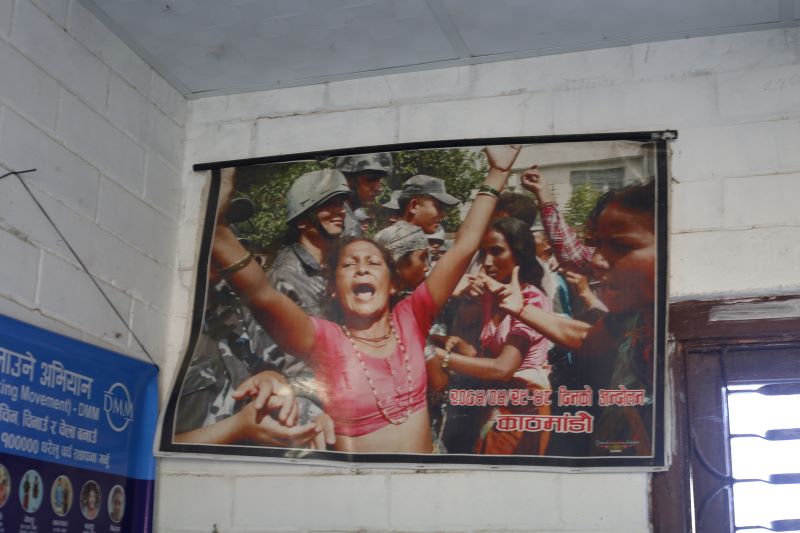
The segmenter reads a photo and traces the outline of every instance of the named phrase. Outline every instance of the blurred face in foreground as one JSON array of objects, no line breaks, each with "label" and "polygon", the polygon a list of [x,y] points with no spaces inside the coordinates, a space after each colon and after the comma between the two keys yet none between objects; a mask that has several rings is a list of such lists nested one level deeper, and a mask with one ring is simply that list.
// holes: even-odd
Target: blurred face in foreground
[{"label": "blurred face in foreground", "polygon": [[654,232],[654,222],[652,214],[626,209],[612,201],[600,214],[590,243],[597,248],[591,262],[597,279],[605,285],[601,298],[611,312],[620,312],[640,309],[644,310],[653,305],[655,297],[655,277],[656,243]]}]

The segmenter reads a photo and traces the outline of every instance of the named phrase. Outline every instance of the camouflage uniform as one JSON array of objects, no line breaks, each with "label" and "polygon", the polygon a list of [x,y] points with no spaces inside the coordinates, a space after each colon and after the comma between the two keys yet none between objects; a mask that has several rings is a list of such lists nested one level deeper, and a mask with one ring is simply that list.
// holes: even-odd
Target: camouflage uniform
[{"label": "camouflage uniform", "polygon": [[322,274],[322,268],[318,261],[299,243],[294,243],[280,250],[268,272],[268,278],[273,287],[290,298],[308,314],[312,316],[323,316],[322,302],[325,296],[326,282]]},{"label": "camouflage uniform", "polygon": [[[376,153],[372,154],[365,154],[336,157],[335,168],[344,174],[348,179],[363,172],[379,172],[384,173],[387,177],[392,171],[392,156],[388,153]],[[346,216],[343,235],[359,237],[363,236],[363,232],[351,205],[345,205]]]},{"label": "camouflage uniform", "polygon": [[[211,290],[202,330],[190,362],[181,390],[176,419],[176,434],[211,425],[233,415],[243,407],[245,401],[234,401],[231,393],[246,379],[262,371],[273,370],[280,372],[299,388],[313,378],[303,363],[292,356],[281,352],[259,324],[255,320],[250,311],[226,283],[222,282]],[[299,404],[303,420],[314,416],[311,405],[307,401]]]}]

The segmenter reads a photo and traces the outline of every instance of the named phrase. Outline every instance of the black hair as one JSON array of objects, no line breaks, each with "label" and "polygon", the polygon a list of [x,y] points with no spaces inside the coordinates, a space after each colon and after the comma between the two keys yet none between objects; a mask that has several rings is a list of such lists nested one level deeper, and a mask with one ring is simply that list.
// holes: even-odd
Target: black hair
[{"label": "black hair", "polygon": [[[396,272],[396,265],[390,253],[381,245],[369,237],[349,236],[345,236],[337,239],[329,246],[324,255],[323,276],[326,281],[327,302],[325,306],[326,310],[326,317],[335,322],[340,322],[345,318],[338,299],[331,296],[335,293],[336,276],[336,270],[341,256],[346,247],[357,242],[366,242],[376,247],[380,252],[389,271],[392,284],[397,287]],[[390,307],[395,303],[390,298]]]},{"label": "black hair", "polygon": [[532,195],[512,192],[503,192],[499,197],[495,209],[495,214],[502,211],[507,213],[510,217],[515,218],[527,223],[529,227],[533,225],[536,219],[538,210],[536,201]]},{"label": "black hair", "polygon": [[542,290],[542,280],[544,271],[535,254],[535,242],[528,223],[519,219],[507,217],[493,220],[488,229],[496,231],[504,237],[510,249],[519,268],[519,278],[522,283],[531,284]]},{"label": "black hair", "polygon": [[598,200],[596,204],[587,217],[587,227],[590,233],[596,228],[598,219],[601,214],[609,205],[613,203],[626,210],[652,216],[655,212],[655,180],[649,180],[648,182],[626,186],[620,189],[609,191],[603,194]]}]

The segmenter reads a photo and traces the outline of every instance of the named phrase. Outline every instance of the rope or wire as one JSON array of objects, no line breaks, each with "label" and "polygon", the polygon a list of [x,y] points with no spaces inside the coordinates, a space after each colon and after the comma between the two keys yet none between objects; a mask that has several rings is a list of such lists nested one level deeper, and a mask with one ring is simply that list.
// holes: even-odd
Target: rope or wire
[{"label": "rope or wire", "polygon": [[99,283],[58,227],[22,178],[21,174],[36,172],[36,168],[22,171],[10,171],[0,177],[2,179],[10,175],[16,176],[20,183],[27,192],[49,223],[59,236],[97,289],[139,346],[147,357],[154,365],[158,366],[147,349],[106,293],[101,287]]}]

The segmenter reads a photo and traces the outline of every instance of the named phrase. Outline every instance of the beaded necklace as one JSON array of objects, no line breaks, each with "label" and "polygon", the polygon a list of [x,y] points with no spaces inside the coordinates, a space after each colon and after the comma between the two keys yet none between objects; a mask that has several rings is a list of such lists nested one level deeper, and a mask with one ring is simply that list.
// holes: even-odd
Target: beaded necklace
[{"label": "beaded necklace", "polygon": [[[405,414],[398,418],[393,418],[387,414],[386,409],[380,399],[378,392],[366,365],[364,361],[363,355],[356,346],[354,338],[344,324],[340,326],[350,342],[375,399],[379,410],[384,418],[390,423],[394,425],[399,425],[405,422],[411,416],[411,408],[412,380],[409,358],[404,345],[397,332],[392,318],[390,318],[390,330],[396,340],[398,348],[403,355],[403,360],[406,372],[408,400]],[[391,366],[390,357],[386,362]]]}]

